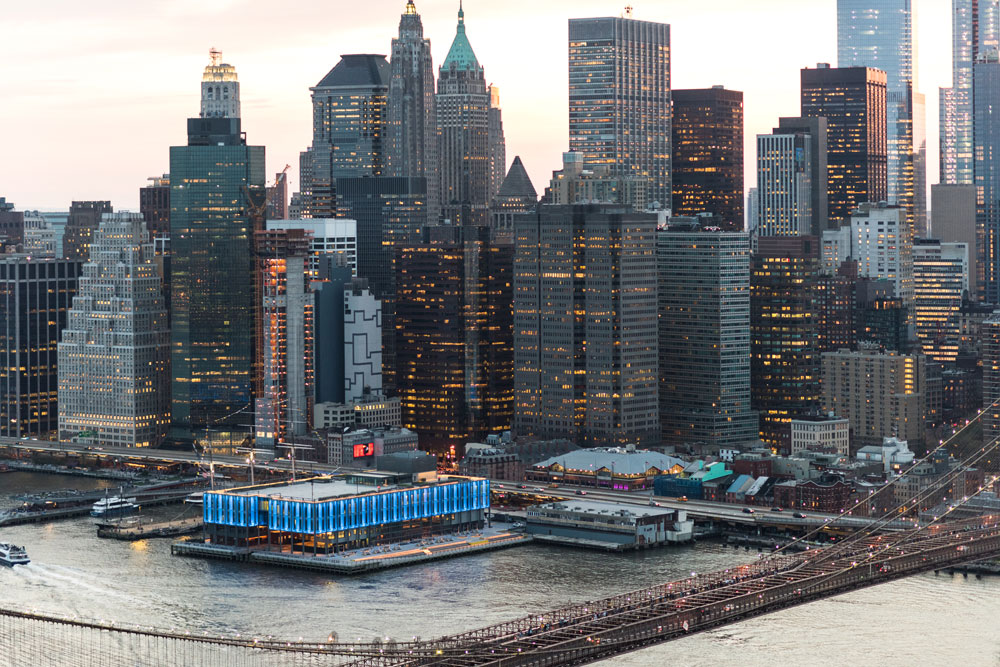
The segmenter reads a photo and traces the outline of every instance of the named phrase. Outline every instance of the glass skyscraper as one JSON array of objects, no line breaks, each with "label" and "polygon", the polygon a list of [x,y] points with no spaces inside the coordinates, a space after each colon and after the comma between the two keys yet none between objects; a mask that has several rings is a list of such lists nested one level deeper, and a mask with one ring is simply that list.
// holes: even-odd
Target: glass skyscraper
[{"label": "glass skyscraper", "polygon": [[1000,63],[996,50],[986,54],[981,54],[974,66],[975,91],[973,108],[974,130],[974,181],[977,199],[977,267],[982,277],[980,288],[983,300],[990,304],[1000,304]]},{"label": "glass skyscraper", "polygon": [[171,314],[172,434],[178,438],[202,437],[207,429],[222,429],[249,422],[249,413],[253,403],[255,313],[258,313],[254,285],[253,230],[263,227],[265,171],[265,148],[247,145],[242,135],[240,118],[214,116],[188,119],[188,145],[170,147]]},{"label": "glass skyscraper", "polygon": [[569,150],[582,153],[586,165],[607,165],[615,177],[639,176],[649,181],[648,200],[659,202],[665,209],[671,205],[671,86],[670,25],[660,23],[608,17],[573,19],[569,20]]},{"label": "glass skyscraper", "polygon": [[926,185],[915,172],[914,115],[914,98],[915,64],[912,28],[913,16],[912,0],[838,0],[837,7],[838,30],[838,64],[839,68],[868,67],[886,72],[887,90],[886,124],[887,136],[887,200],[906,209],[909,221],[913,223],[921,214],[914,209],[916,201],[925,201],[925,197],[916,195],[916,189],[925,189]]}]

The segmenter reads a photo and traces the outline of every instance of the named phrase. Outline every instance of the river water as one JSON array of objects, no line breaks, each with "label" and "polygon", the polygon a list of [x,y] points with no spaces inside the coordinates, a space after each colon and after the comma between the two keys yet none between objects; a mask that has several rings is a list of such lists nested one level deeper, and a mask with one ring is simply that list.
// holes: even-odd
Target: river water
[{"label": "river water", "polygon": [[[238,633],[324,640],[333,631],[344,641],[389,636],[397,639],[428,638],[482,626],[534,612],[746,562],[757,554],[712,543],[622,555],[535,545],[424,564],[354,578],[170,556],[168,539],[128,542],[98,539],[90,517],[58,522],[0,529],[0,540],[26,546],[33,563],[26,567],[0,568],[0,603],[52,613],[227,634]],[[1000,580],[929,574],[798,607],[610,660],[600,664],[630,666],[676,664],[697,667],[734,663],[744,667],[780,665],[977,666],[1000,666]],[[0,475],[0,496],[33,488],[101,488],[109,483],[91,479],[9,473]],[[173,506],[156,509],[161,517],[182,511]]]}]

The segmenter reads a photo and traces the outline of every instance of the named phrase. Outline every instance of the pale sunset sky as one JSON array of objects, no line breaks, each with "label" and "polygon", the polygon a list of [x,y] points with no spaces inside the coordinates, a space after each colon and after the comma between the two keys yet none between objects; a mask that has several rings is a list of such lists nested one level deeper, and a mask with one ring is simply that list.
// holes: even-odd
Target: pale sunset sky
[{"label": "pale sunset sky", "polygon": [[[347,53],[388,53],[406,0],[294,0],[290,2],[251,0],[115,0],[19,2],[4,0],[0,62],[0,192],[19,209],[66,210],[72,200],[110,199],[116,209],[138,210],[138,190],[149,177],[168,172],[168,147],[186,143],[186,118],[198,116],[201,75],[211,46],[223,50],[223,60],[236,66],[241,84],[243,127],[251,144],[267,146],[268,183],[288,163],[293,189],[298,189],[298,154],[312,142],[310,89]],[[673,88],[700,88],[718,84],[745,92],[745,186],[755,182],[755,134],[769,132],[780,116],[798,116],[799,69],[822,61],[836,65],[836,0],[632,0],[634,18],[670,23]],[[567,18],[618,15],[626,4],[591,0],[465,0],[467,33],[488,80],[500,87],[508,162],[520,154],[540,195],[567,147]],[[951,0],[916,0],[917,87],[927,98],[928,183],[938,182],[938,87],[951,85]],[[454,37],[458,0],[415,0],[438,68]]]}]

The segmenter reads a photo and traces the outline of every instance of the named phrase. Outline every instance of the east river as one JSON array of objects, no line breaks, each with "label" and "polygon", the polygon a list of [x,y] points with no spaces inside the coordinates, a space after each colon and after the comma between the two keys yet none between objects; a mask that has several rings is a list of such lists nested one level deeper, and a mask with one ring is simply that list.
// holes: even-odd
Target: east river
[{"label": "east river", "polygon": [[[0,540],[25,546],[33,562],[26,567],[0,568],[0,604],[52,613],[222,634],[238,633],[324,640],[333,631],[344,641],[389,636],[398,639],[429,638],[486,625],[569,603],[592,599],[745,562],[757,555],[711,542],[624,555],[533,545],[353,577],[334,577],[314,573],[170,556],[170,539],[124,542],[97,538],[91,517],[56,522],[0,529]],[[602,665],[769,666],[776,665],[933,666],[1000,666],[1000,579],[928,574],[801,606],[606,661]],[[106,488],[117,483],[80,478],[20,473],[0,474],[0,497],[37,490]],[[157,516],[171,517],[183,508],[172,506],[157,509]]]}]

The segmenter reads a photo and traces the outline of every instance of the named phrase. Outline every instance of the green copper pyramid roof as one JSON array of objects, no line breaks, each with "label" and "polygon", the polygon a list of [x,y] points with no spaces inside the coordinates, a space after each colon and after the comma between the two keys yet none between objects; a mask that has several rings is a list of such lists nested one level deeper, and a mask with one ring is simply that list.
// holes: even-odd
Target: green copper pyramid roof
[{"label": "green copper pyramid roof", "polygon": [[464,16],[461,0],[458,15],[458,22],[456,36],[446,57],[440,69],[450,69],[453,62],[457,69],[472,70],[479,69],[479,63],[469,42],[465,31]]}]

